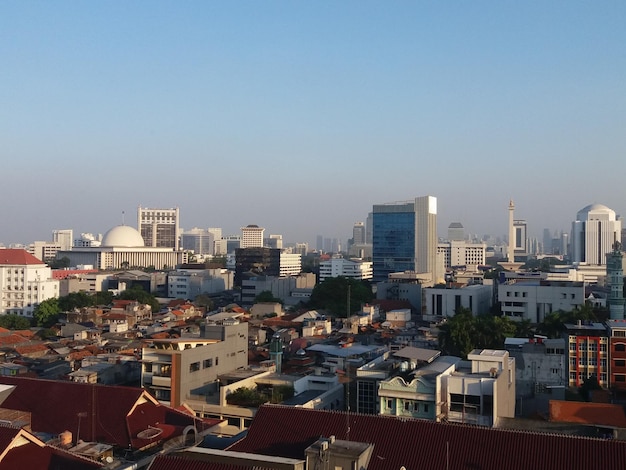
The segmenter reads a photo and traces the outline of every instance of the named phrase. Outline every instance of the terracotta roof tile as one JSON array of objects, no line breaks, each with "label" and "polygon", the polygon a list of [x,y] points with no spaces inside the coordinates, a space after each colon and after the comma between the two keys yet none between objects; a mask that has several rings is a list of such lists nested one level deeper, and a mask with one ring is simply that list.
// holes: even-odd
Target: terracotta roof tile
[{"label": "terracotta roof tile", "polygon": [[45,263],[29,253],[25,250],[21,249],[0,249],[0,265],[41,265],[45,264]]},{"label": "terracotta roof tile", "polygon": [[574,423],[615,427],[626,428],[626,416],[624,412],[624,408],[620,405],[596,403],[550,400],[549,405],[550,421]]},{"label": "terracotta roof tile", "polygon": [[578,469],[626,469],[626,442],[485,428],[412,419],[403,419],[387,416],[363,415],[270,405],[263,405],[259,409],[245,438],[232,446],[228,450],[303,459],[305,449],[312,444],[321,436],[374,444],[374,449],[368,470],[412,469],[423,468],[433,469],[446,468],[446,459],[450,470],[464,470],[471,468],[486,470],[516,470],[539,469],[545,470]]},{"label": "terracotta roof tile", "polygon": [[[0,383],[17,386],[15,390],[3,403],[1,408],[31,412],[32,431],[58,434],[68,429],[77,429],[80,418],[81,438],[86,441],[96,441],[127,448],[131,446],[135,448],[143,447],[152,441],[137,438],[137,434],[151,426],[163,427],[163,435],[170,437],[181,433],[187,425],[196,424],[200,430],[201,420],[159,404],[146,392],[138,388],[79,383],[15,377],[0,377]],[[140,400],[147,400],[140,404]]]}]

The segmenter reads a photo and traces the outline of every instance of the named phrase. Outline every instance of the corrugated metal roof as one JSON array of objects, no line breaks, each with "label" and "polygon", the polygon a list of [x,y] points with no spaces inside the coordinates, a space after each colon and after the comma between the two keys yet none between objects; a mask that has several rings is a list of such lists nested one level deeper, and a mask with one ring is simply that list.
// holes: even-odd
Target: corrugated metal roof
[{"label": "corrugated metal roof", "polygon": [[576,469],[585,470],[593,468],[614,469],[626,469],[626,442],[495,429],[374,415],[363,415],[266,405],[259,408],[246,438],[232,446],[231,450],[303,459],[305,449],[321,436],[336,436],[336,438],[374,444],[374,452],[368,470],[381,470],[398,469],[403,466],[408,469],[451,470],[479,469],[484,470],[515,470],[538,469],[547,470]]}]

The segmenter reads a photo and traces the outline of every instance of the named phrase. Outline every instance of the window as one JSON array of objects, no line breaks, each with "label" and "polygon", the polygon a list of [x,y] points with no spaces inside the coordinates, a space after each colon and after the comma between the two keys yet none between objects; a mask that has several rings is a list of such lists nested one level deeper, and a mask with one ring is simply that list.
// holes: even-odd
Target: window
[{"label": "window", "polygon": [[387,407],[388,409],[392,409],[393,407],[393,401],[392,399],[388,399],[387,402]]},{"label": "window", "polygon": [[152,364],[150,363],[144,363],[144,371],[147,373],[152,373]]},{"label": "window", "polygon": [[613,332],[613,336],[616,337],[626,337],[626,330],[616,330]]},{"label": "window", "polygon": [[195,363],[191,363],[189,367],[189,372],[194,372],[200,370],[200,363],[198,362],[193,362]]},{"label": "window", "polygon": [[219,358],[217,357],[215,357],[215,366],[218,366],[219,362]]},{"label": "window", "polygon": [[626,351],[626,344],[622,343],[619,343],[615,345],[615,351],[618,352],[622,352]]},{"label": "window", "polygon": [[424,404],[424,412],[427,413],[429,412],[429,406],[428,404]]},{"label": "window", "polygon": [[626,365],[626,360],[622,359],[616,359],[615,362],[615,366],[618,367],[625,367]]},{"label": "window", "polygon": [[404,404],[404,409],[407,411],[411,411],[412,409],[412,403],[409,401],[405,401]]},{"label": "window", "polygon": [[620,374],[615,374],[615,382],[626,382],[626,375]]},{"label": "window", "polygon": [[211,358],[209,359],[205,359],[203,362],[203,368],[208,368],[212,367],[213,363],[213,359]]}]

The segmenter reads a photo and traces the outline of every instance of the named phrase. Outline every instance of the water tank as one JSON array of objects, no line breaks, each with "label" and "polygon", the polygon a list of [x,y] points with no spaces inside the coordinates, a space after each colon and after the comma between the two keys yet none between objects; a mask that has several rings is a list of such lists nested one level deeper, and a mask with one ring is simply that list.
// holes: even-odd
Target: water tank
[{"label": "water tank", "polygon": [[67,446],[71,446],[72,442],[72,432],[67,430],[59,434],[60,445],[64,447]]}]

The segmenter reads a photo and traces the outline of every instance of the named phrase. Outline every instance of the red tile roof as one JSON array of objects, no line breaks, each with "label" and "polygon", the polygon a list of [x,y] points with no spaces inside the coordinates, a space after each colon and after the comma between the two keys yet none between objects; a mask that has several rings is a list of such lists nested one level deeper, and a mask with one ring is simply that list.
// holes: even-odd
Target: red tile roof
[{"label": "red tile roof", "polygon": [[610,404],[551,400],[549,404],[550,421],[563,422],[626,428],[626,416],[622,406]]},{"label": "red tile roof", "polygon": [[16,390],[2,403],[2,408],[31,412],[32,431],[58,434],[68,429],[72,430],[77,429],[80,417],[80,438],[86,441],[96,441],[123,447],[141,448],[153,441],[136,438],[137,434],[151,426],[157,426],[163,428],[163,435],[156,440],[180,434],[187,425],[195,424],[201,427],[201,420],[159,404],[146,392],[139,388],[108,386],[16,377],[0,377],[0,383],[16,386]]},{"label": "red tile roof", "polygon": [[305,449],[312,444],[321,436],[374,444],[374,449],[368,470],[383,470],[398,469],[403,466],[409,469],[434,469],[465,470],[471,468],[486,470],[516,470],[539,469],[545,470],[578,469],[626,469],[626,442],[495,429],[385,416],[351,414],[263,404],[259,409],[245,438],[232,446],[228,450],[303,459]]},{"label": "red tile roof", "polygon": [[252,467],[249,465],[237,465],[204,461],[194,459],[193,455],[177,454],[172,455],[158,455],[149,466],[149,470],[270,470],[269,468],[257,466]]},{"label": "red tile roof", "polygon": [[21,249],[0,249],[0,265],[41,265],[45,264],[45,263],[29,253],[25,250]]},{"label": "red tile roof", "polygon": [[81,270],[59,269],[52,269],[52,279],[63,279],[80,274],[96,273],[99,271],[95,269],[85,270]]},{"label": "red tile roof", "polygon": [[[83,470],[101,468],[103,464],[74,455],[60,449],[47,446],[41,441],[25,430],[10,427],[0,426],[0,470],[27,469],[54,469]],[[6,449],[13,444],[13,448]]]}]

